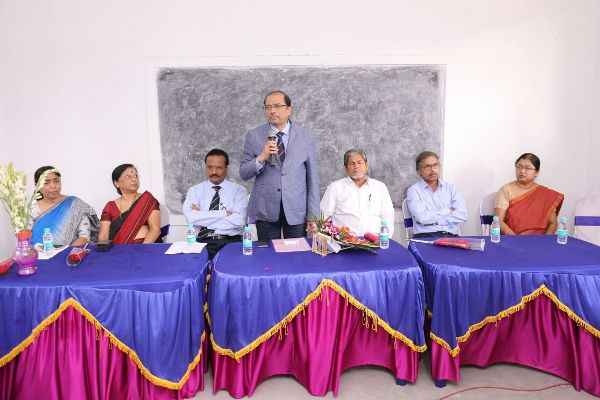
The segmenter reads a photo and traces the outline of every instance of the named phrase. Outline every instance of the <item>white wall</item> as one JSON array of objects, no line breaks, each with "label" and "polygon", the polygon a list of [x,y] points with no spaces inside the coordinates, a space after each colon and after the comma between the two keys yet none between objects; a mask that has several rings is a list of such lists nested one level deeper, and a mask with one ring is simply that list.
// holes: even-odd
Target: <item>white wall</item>
[{"label": "white wall", "polygon": [[[160,160],[150,156],[155,114],[151,100],[154,95],[147,85],[148,65],[177,62],[193,64],[193,60],[229,59],[234,66],[241,59],[257,56],[267,64],[286,55],[302,56],[430,56],[448,60],[448,96],[444,145],[444,178],[457,184],[466,198],[471,218],[462,231],[467,234],[477,234],[477,206],[482,193],[493,191],[512,177],[514,157],[529,150],[542,158],[540,182],[565,193],[564,215],[571,215],[576,198],[599,185],[595,149],[599,148],[600,103],[598,71],[600,67],[600,4],[597,0],[459,1],[320,1],[282,2],[265,1],[209,2],[173,1],[123,2],[0,0],[0,162],[13,161],[30,174],[42,164],[52,164],[62,169],[64,193],[79,195],[99,211],[107,200],[116,197],[110,183],[110,170],[122,161],[138,164],[144,187],[154,191],[152,169]],[[12,239],[4,213],[0,211],[0,258],[12,252]]]},{"label": "white wall", "polygon": [[[587,165],[582,166],[581,161],[572,167],[573,170],[585,170],[586,179],[586,191],[589,193],[600,193],[600,103],[600,73],[599,62],[597,61],[595,70],[589,81],[590,87],[594,87],[595,96],[592,105],[592,114],[590,117],[589,134],[590,138],[590,145],[582,150],[587,150]],[[599,60],[598,53],[600,50],[600,45],[597,45],[596,56],[596,60]],[[586,155],[586,153],[581,154]]]}]

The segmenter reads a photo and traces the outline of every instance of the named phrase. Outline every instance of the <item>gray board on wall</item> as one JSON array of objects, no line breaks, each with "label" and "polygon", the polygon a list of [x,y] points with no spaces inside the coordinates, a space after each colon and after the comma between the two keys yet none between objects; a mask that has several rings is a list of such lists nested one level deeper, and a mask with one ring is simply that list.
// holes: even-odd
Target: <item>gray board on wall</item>
[{"label": "gray board on wall", "polygon": [[242,182],[239,176],[239,167],[246,131],[265,122],[262,104],[265,94],[272,90],[282,90],[291,96],[293,109],[292,120],[313,133],[316,141],[320,174],[321,196],[329,183],[346,176],[343,164],[343,152],[353,147],[362,147],[367,154],[371,177],[382,181],[387,185],[395,207],[399,209],[409,186],[417,180],[413,160],[420,151],[431,150],[440,154],[444,121],[445,65],[362,65],[331,67],[287,66],[283,67],[179,68],[160,69],[157,79],[159,105],[160,137],[166,203],[172,213],[181,214],[181,206],[189,188],[205,179],[203,158],[211,148],[221,148],[230,155],[229,177],[251,191],[253,180]]}]

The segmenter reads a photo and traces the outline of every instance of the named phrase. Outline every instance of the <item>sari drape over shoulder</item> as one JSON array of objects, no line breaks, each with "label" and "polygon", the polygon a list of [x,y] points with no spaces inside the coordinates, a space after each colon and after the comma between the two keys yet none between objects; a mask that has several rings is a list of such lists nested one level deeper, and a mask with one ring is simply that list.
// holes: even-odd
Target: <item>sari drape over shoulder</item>
[{"label": "sari drape over shoulder", "polygon": [[94,209],[82,200],[74,196],[69,196],[50,209],[33,218],[32,239],[32,243],[41,243],[44,230],[47,227],[51,229],[54,239],[54,244],[60,246],[69,245],[78,238],[83,227],[86,232],[89,226],[89,237],[82,235],[91,242],[96,242],[98,238],[99,228],[99,221]]},{"label": "sari drape over shoulder", "polygon": [[564,195],[541,185],[539,185],[527,192],[510,200],[509,206],[506,212],[505,221],[516,234],[544,234],[547,228],[552,213],[558,214],[563,203]]},{"label": "sari drape over shoulder", "polygon": [[159,210],[159,202],[146,190],[132,205],[127,211],[120,213],[119,209],[114,201],[109,202],[105,207],[102,214],[102,220],[110,220],[111,222],[109,233],[109,238],[115,244],[125,244],[140,243],[144,240],[135,239],[142,226],[147,225],[150,214],[155,210]]}]

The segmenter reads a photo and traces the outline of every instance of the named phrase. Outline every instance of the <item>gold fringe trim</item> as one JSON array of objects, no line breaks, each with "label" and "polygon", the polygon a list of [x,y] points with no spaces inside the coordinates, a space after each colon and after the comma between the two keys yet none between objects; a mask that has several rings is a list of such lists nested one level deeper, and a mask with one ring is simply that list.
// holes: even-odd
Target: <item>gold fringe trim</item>
[{"label": "gold fringe trim", "polygon": [[200,348],[195,358],[188,366],[186,373],[178,382],[174,382],[160,378],[154,375],[144,366],[136,353],[121,341],[111,332],[102,326],[98,320],[78,302],[74,298],[69,298],[61,304],[56,311],[46,318],[37,326],[33,329],[31,334],[7,354],[0,359],[0,368],[12,361],[18,355],[34,342],[39,335],[59,318],[59,317],[67,308],[72,307],[77,311],[95,327],[96,331],[96,340],[100,340],[100,332],[103,331],[104,335],[109,341],[109,349],[114,347],[117,348],[127,355],[131,361],[135,363],[143,376],[155,385],[174,390],[180,390],[187,381],[191,372],[201,360],[202,352],[202,345],[207,337],[204,331],[201,336]]},{"label": "gold fringe trim", "polygon": [[[288,325],[298,314],[303,313],[306,307],[315,299],[322,301],[322,294],[325,290],[326,301],[328,302],[328,288],[333,289],[349,303],[362,312],[362,323],[366,328],[370,328],[376,332],[378,327],[382,328],[393,338],[402,342],[414,351],[423,353],[426,349],[426,345],[418,346],[403,334],[393,329],[374,312],[362,304],[335,282],[329,279],[324,279],[315,290],[311,293],[287,315],[279,322],[258,338],[248,345],[236,352],[220,347],[215,341],[211,331],[210,339],[213,349],[217,352],[222,355],[231,357],[238,361],[244,356],[251,352],[274,335],[278,334],[281,340],[288,332]],[[212,325],[207,313],[208,326]]]},{"label": "gold fringe trim", "polygon": [[578,326],[582,327],[591,334],[600,339],[600,331],[582,319],[567,306],[559,300],[555,294],[543,284],[538,289],[534,290],[531,294],[523,296],[519,303],[500,312],[494,316],[489,316],[477,323],[470,326],[465,334],[456,338],[458,344],[453,350],[448,343],[431,332],[430,337],[437,343],[443,347],[454,357],[459,354],[460,350],[459,344],[467,341],[472,333],[482,328],[489,323],[496,323],[500,320],[520,311],[525,307],[527,303],[532,301],[542,294],[551,299],[551,300],[559,310],[565,312]]}]

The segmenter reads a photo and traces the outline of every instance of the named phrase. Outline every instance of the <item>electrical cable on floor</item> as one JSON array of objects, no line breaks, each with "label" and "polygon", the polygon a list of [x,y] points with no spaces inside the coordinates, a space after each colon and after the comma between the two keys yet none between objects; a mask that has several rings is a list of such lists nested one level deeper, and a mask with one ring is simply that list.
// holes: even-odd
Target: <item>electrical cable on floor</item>
[{"label": "electrical cable on floor", "polygon": [[569,383],[559,383],[561,384],[556,384],[536,389],[521,389],[508,387],[492,386],[481,386],[473,387],[454,392],[439,398],[439,400],[444,400],[456,395],[462,393],[469,391],[482,389],[503,390],[509,391],[524,392],[537,392],[546,390],[562,386],[573,386]]}]

